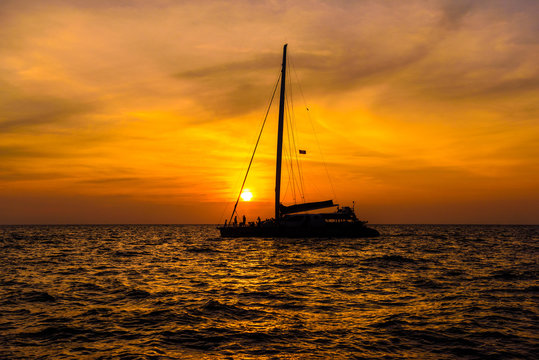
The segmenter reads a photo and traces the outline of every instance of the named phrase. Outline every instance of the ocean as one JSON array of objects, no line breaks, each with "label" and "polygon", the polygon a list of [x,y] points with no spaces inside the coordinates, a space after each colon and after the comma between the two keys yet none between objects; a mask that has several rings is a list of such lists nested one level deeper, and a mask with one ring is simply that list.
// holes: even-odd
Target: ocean
[{"label": "ocean", "polygon": [[539,226],[423,225],[374,225],[383,235],[377,239],[284,239],[220,238],[214,225],[64,225],[60,226],[0,226],[0,359],[423,359],[539,359],[539,302],[538,265]]}]

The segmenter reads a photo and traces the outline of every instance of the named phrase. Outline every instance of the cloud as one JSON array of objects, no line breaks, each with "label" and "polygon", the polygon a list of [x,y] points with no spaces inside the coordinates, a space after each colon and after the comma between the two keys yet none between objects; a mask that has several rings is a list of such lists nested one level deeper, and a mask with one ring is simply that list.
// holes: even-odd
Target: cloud
[{"label": "cloud", "polygon": [[49,96],[30,95],[14,96],[11,94],[0,101],[0,131],[12,131],[27,127],[56,125],[69,123],[73,118],[82,116],[89,113],[94,110],[94,106],[87,103]]},{"label": "cloud", "polygon": [[[357,88],[386,84],[388,91],[380,95],[390,98],[393,92],[397,95],[403,91],[416,90],[418,96],[457,97],[506,90],[506,94],[512,94],[514,84],[531,85],[528,89],[535,90],[535,83],[539,77],[535,61],[539,44],[521,41],[533,32],[539,37],[539,31],[533,14],[539,10],[538,3],[526,2],[512,6],[503,6],[494,2],[446,1],[440,2],[408,2],[404,3],[382,2],[346,6],[346,11],[337,13],[337,20],[329,20],[320,15],[319,24],[329,24],[330,28],[323,25],[313,31],[327,42],[326,62],[318,57],[312,58],[324,65],[322,69],[316,69],[319,79],[318,86],[331,96]],[[317,77],[314,71],[309,71],[305,77],[311,82]],[[332,26],[336,21],[341,26]],[[328,18],[336,13],[328,13]],[[306,53],[302,60],[310,56]],[[518,90],[525,90],[524,86]]]},{"label": "cloud", "polygon": [[470,13],[474,5],[476,5],[476,2],[468,0],[457,0],[453,1],[445,1],[441,2],[441,15],[439,23],[441,27],[452,30],[461,26],[463,18]]},{"label": "cloud", "polygon": [[278,51],[273,53],[259,54],[254,56],[250,59],[225,63],[214,66],[192,69],[180,72],[174,75],[179,81],[188,81],[190,84],[186,90],[192,98],[197,100],[205,110],[210,112],[212,117],[218,116],[222,119],[228,117],[239,116],[264,107],[268,100],[272,85],[277,80],[277,76],[282,56]]},{"label": "cloud", "polygon": [[[253,134],[264,111],[280,71],[282,45],[289,42],[290,78],[299,80],[314,121],[325,125],[319,138],[329,142],[327,164],[346,181],[341,190],[355,194],[357,183],[381,189],[398,189],[402,192],[422,187],[431,192],[449,179],[461,185],[451,188],[447,195],[457,197],[466,184],[483,196],[496,196],[501,190],[511,194],[511,185],[531,189],[521,178],[538,179],[532,170],[536,153],[533,141],[537,136],[539,70],[537,66],[539,25],[535,18],[539,5],[538,1],[335,1],[313,0],[291,1],[184,2],[172,1],[3,1],[0,5],[0,149],[2,177],[0,193],[48,192],[52,195],[43,203],[51,204],[56,193],[66,198],[75,193],[118,195],[136,202],[136,196],[189,203],[211,200],[229,192]],[[257,163],[264,179],[273,167],[274,138],[260,147],[265,158]],[[482,183],[491,187],[482,191]],[[320,169],[320,162],[310,162]]]},{"label": "cloud", "polygon": [[63,153],[59,153],[57,149],[44,149],[37,147],[29,148],[31,147],[20,145],[0,145],[0,158],[8,159],[29,158],[44,158],[57,157],[64,154]]},{"label": "cloud", "polygon": [[[455,1],[423,2],[416,1],[407,3],[381,2],[341,3],[339,7],[323,2],[316,2],[297,23],[302,32],[289,47],[289,52],[303,85],[313,96],[333,98],[358,89],[385,84],[387,90],[379,96],[389,98],[414,91],[416,96],[446,99],[471,96],[488,96],[495,93],[513,94],[517,91],[534,91],[539,74],[534,65],[538,47],[520,40],[529,36],[529,31],[537,31],[532,14],[538,6],[532,2],[522,2],[521,6],[507,6],[494,2]],[[218,65],[196,68],[178,73],[178,77],[193,84],[189,91],[199,104],[216,113],[221,112],[229,116],[242,114],[264,106],[264,97],[254,98],[253,93],[266,94],[272,85],[271,79],[280,63],[279,51],[268,53],[243,60],[224,62]],[[292,17],[297,8],[292,6],[283,6],[283,19]]]}]

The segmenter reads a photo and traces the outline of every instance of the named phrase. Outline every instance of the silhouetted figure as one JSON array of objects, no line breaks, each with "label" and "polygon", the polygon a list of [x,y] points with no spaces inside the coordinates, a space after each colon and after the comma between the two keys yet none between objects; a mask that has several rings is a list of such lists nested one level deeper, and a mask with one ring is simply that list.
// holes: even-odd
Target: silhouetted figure
[{"label": "silhouetted figure", "polygon": [[246,222],[246,217],[247,216],[243,215],[242,220],[242,225],[245,226]]},{"label": "silhouetted figure", "polygon": [[238,226],[237,225],[237,216],[235,216],[234,219],[234,227]]},{"label": "silhouetted figure", "polygon": [[227,224],[227,219],[225,219],[224,225],[226,228]]},{"label": "silhouetted figure", "polygon": [[257,219],[257,226],[260,226],[261,222],[261,218],[259,216]]}]

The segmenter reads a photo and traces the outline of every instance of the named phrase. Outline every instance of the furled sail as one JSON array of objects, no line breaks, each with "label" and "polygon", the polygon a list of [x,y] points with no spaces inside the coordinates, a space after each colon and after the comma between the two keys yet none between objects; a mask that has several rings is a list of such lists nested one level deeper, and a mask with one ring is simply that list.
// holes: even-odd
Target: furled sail
[{"label": "furled sail", "polygon": [[312,202],[307,203],[292,205],[288,206],[280,205],[280,213],[282,215],[295,213],[319,209],[337,206],[339,205],[334,204],[332,200],[326,200],[328,201]]}]

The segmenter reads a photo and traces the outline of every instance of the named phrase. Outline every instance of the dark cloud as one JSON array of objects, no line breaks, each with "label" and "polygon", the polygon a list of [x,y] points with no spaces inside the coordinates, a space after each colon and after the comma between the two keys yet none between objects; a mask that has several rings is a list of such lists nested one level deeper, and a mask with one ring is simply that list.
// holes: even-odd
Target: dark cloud
[{"label": "dark cloud", "polygon": [[79,181],[80,183],[91,184],[104,184],[129,183],[133,183],[142,182],[143,179],[136,177],[109,177],[105,178],[102,178],[86,179]]},{"label": "dark cloud", "polygon": [[[205,109],[222,116],[240,115],[256,109],[262,109],[267,102],[274,83],[278,78],[282,55],[279,51],[243,61],[233,62],[211,67],[200,68],[182,72],[175,75],[178,79],[190,82],[192,86],[189,91],[189,95],[196,99]],[[309,89],[310,93],[318,96],[324,94],[332,96],[362,86],[364,79],[370,79],[400,70],[422,59],[428,51],[426,47],[422,46],[395,57],[379,57],[365,56],[364,50],[358,43],[357,46],[349,46],[347,50],[334,53],[321,54],[289,48],[289,64],[293,69],[291,74],[295,81],[297,75],[302,83],[301,87]]]},{"label": "dark cloud", "polygon": [[272,82],[277,80],[277,77],[272,79],[272,75],[277,76],[280,65],[280,57],[279,53],[275,53],[255,57],[245,61],[227,63],[217,66],[195,69],[182,72],[175,75],[180,81],[190,81],[189,94],[192,98],[197,99],[199,104],[213,116],[217,116],[221,119],[231,116],[244,114],[254,110],[262,109],[267,102],[271,94]]},{"label": "dark cloud", "polygon": [[66,174],[62,172],[56,171],[45,171],[37,172],[20,170],[4,169],[0,168],[0,176],[5,183],[12,182],[20,182],[39,181],[66,179]]},{"label": "dark cloud", "polygon": [[[377,6],[363,7],[357,22],[361,23],[369,14],[378,11],[384,14],[385,20],[374,18],[370,23],[377,30],[366,32],[361,25],[352,27],[354,20],[345,13],[342,17],[342,26],[337,30],[324,27],[314,31],[328,42],[330,53],[326,54],[327,59],[321,61],[320,57],[311,57],[323,65],[323,69],[317,68],[318,73],[307,71],[307,82],[318,77],[315,88],[323,88],[329,95],[369,85],[386,84],[390,87],[384,95],[390,97],[393,89],[397,95],[402,91],[420,90],[429,96],[449,97],[496,93],[511,94],[515,91],[535,90],[539,73],[536,69],[518,78],[511,78],[524,66],[532,67],[539,53],[539,27],[535,17],[539,10],[539,3],[524,1],[509,6],[495,2],[459,1],[441,1],[439,2],[420,3],[429,9],[428,16],[414,16],[414,2],[398,4],[394,2],[381,2]],[[529,38],[530,32],[535,34],[535,44],[523,40]],[[309,54],[305,54],[300,61],[308,63]],[[330,42],[329,38],[339,36],[338,41]],[[355,9],[350,9],[349,14],[356,15]],[[411,21],[404,20],[409,16]]]},{"label": "dark cloud", "polygon": [[19,145],[0,145],[0,159],[4,158],[5,159],[35,158],[55,158],[62,155],[57,149],[44,149],[40,147],[34,147]]},{"label": "dark cloud", "polygon": [[[505,2],[487,1],[441,1],[427,2],[328,2],[320,1],[308,9],[302,18],[296,18],[298,34],[289,45],[290,62],[295,68],[303,87],[311,96],[332,98],[341,96],[346,92],[377,85],[388,85],[383,97],[390,98],[400,97],[403,92],[417,96],[418,101],[424,96],[451,99],[460,97],[533,91],[538,77],[537,72],[518,78],[510,78],[522,65],[536,57],[538,49],[530,41],[529,32],[537,32],[538,26],[532,14],[539,8],[536,2],[522,1],[509,5]],[[238,61],[224,61],[220,64],[180,71],[174,76],[188,86],[188,95],[212,118],[239,115],[264,107],[279,70],[281,45],[267,52],[245,59],[243,53],[238,53]],[[283,24],[292,20],[294,12],[289,5],[281,5]]]},{"label": "dark cloud", "polygon": [[457,89],[446,87],[442,91],[438,92],[446,97],[460,98],[468,100],[471,98],[476,98],[481,97],[490,99],[494,99],[498,97],[517,96],[530,92],[539,92],[539,75],[535,78],[514,79],[502,80],[495,82],[478,83],[473,86],[461,86]]},{"label": "dark cloud", "polygon": [[75,117],[82,116],[95,110],[95,106],[88,102],[75,100],[72,98],[64,98],[34,94],[36,95],[31,95],[11,92],[8,90],[4,92],[5,96],[0,101],[0,131],[8,131],[35,126],[67,124]]},{"label": "dark cloud", "polygon": [[181,79],[202,79],[207,81],[214,80],[218,77],[220,80],[231,75],[248,74],[266,69],[267,70],[275,69],[276,65],[279,65],[282,57],[281,52],[271,52],[273,53],[260,54],[256,55],[251,59],[227,63],[218,65],[179,72],[176,76]]},{"label": "dark cloud", "polygon": [[441,2],[441,14],[439,23],[441,27],[452,30],[460,26],[464,17],[471,11],[473,6],[478,4],[478,1],[468,0],[447,0]]}]

